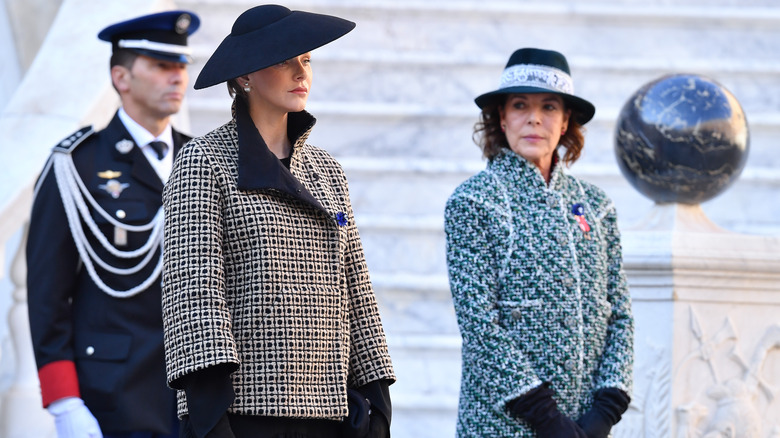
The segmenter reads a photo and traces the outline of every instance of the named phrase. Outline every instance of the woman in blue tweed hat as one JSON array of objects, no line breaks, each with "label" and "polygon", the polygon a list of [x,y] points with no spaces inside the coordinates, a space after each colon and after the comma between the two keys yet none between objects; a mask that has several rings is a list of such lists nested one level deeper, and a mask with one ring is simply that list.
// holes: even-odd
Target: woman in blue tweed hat
[{"label": "woman in blue tweed hat", "polygon": [[596,110],[590,102],[575,95],[567,60],[558,52],[527,47],[513,53],[504,69],[499,88],[474,99],[482,111],[474,136],[488,161],[487,168],[460,185],[449,198],[445,211],[448,267],[452,296],[462,337],[462,375],[457,430],[458,438],[509,437],[607,437],[628,406],[632,383],[633,331],[630,297],[622,267],[622,255],[614,205],[602,190],[563,171],[580,157],[584,141],[581,127],[592,118]]}]

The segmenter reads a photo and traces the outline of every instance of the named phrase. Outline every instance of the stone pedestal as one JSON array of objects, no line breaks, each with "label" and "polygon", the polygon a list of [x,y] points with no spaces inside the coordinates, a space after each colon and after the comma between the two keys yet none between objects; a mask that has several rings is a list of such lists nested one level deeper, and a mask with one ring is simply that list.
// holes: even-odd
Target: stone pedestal
[{"label": "stone pedestal", "polygon": [[656,204],[645,220],[635,227],[622,230],[625,267],[631,291],[636,322],[635,343],[635,382],[631,406],[614,432],[615,437],[635,437],[712,438],[717,437],[780,438],[780,238],[738,234],[723,230],[708,220],[699,206],[676,204]]}]

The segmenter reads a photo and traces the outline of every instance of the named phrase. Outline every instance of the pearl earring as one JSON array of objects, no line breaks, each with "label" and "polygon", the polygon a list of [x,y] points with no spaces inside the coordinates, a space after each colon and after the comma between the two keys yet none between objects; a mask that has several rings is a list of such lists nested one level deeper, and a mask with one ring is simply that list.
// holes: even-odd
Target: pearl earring
[{"label": "pearl earring", "polygon": [[505,132],[506,128],[506,125],[502,124],[501,127],[502,132]]},{"label": "pearl earring", "polygon": [[251,91],[251,87],[250,87],[248,82],[247,81],[244,85],[244,88],[243,88],[246,93],[249,93]]}]

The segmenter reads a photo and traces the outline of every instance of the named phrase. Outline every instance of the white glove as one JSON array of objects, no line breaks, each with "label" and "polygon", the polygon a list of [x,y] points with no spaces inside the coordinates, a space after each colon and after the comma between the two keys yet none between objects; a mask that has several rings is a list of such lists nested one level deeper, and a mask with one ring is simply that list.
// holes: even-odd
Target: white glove
[{"label": "white glove", "polygon": [[48,406],[48,410],[55,418],[55,423],[57,434],[57,438],[103,438],[98,422],[89,410],[84,404],[83,400],[77,397],[67,397],[53,402]]}]

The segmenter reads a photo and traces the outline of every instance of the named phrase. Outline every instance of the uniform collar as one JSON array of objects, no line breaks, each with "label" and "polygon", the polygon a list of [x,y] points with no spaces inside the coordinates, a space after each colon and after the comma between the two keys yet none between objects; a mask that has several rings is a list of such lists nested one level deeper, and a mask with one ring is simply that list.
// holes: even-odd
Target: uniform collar
[{"label": "uniform collar", "polygon": [[153,141],[157,140],[165,142],[170,149],[174,146],[172,130],[170,123],[168,124],[160,135],[156,137],[145,128],[138,123],[127,114],[124,108],[120,108],[117,113],[119,118],[123,123],[128,132],[138,146],[142,147]]},{"label": "uniform collar", "polygon": [[[261,190],[268,189],[280,191],[303,201],[327,213],[326,209],[282,163],[270,150],[257,130],[251,118],[246,104],[242,98],[235,98],[232,110],[235,119],[238,138],[238,177],[237,186],[239,190]],[[296,161],[295,156],[303,146],[316,120],[312,115],[305,111],[288,114],[288,136],[293,144],[291,152],[293,166]]]}]

